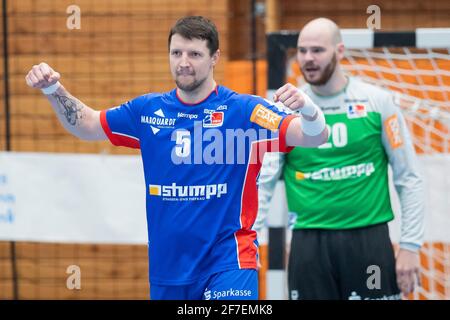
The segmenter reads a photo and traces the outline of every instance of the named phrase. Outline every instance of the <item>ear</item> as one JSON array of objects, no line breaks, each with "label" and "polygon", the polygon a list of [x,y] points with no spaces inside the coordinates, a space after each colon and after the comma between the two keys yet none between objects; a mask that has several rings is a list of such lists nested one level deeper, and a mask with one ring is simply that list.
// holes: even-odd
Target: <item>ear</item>
[{"label": "ear", "polygon": [[220,55],[220,50],[218,49],[212,56],[212,65],[213,67],[216,66],[217,62],[218,63]]},{"label": "ear", "polygon": [[336,56],[338,61],[342,60],[344,58],[345,48],[343,42],[341,42],[336,45]]}]

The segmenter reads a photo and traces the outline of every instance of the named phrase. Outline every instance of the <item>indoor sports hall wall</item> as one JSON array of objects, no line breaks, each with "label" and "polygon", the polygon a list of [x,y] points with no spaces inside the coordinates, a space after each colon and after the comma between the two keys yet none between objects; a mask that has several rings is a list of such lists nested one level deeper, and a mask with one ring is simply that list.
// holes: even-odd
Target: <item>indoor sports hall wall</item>
[{"label": "indoor sports hall wall", "polygon": [[[434,0],[427,1],[413,0],[406,1],[384,0],[373,1],[369,0],[344,0],[340,1],[320,0],[313,1],[291,0],[269,0],[256,2],[267,3],[266,11],[273,7],[269,15],[256,14],[257,38],[257,53],[260,58],[264,57],[266,48],[265,33],[268,27],[270,31],[287,30],[297,30],[308,21],[320,16],[324,16],[334,20],[342,28],[365,28],[368,16],[367,9],[370,5],[379,5],[381,15],[381,27],[383,31],[393,30],[397,31],[404,30],[412,30],[418,27],[426,28],[448,27],[448,17],[450,13],[450,5],[448,1]],[[251,59],[251,33],[248,27],[251,16],[251,0],[230,0],[230,7],[230,38],[244,45],[236,46],[231,46],[229,54],[230,60]]]},{"label": "indoor sports hall wall", "polygon": [[[44,61],[61,73],[64,85],[76,96],[82,98],[84,102],[96,109],[104,109],[121,103],[145,92],[168,90],[173,86],[168,67],[167,40],[169,29],[179,17],[188,14],[207,15],[215,21],[224,40],[227,35],[227,2],[223,0],[211,2],[207,1],[109,0],[92,1],[54,0],[29,0],[13,1],[9,0],[8,5],[8,45],[11,122],[11,147],[16,151],[81,152],[95,152],[124,153],[129,151],[112,147],[107,143],[102,144],[81,142],[71,137],[58,123],[46,101],[37,90],[33,90],[27,87],[23,77],[32,65]],[[81,19],[80,29],[68,29],[66,25],[69,15],[66,11],[71,4],[80,7]],[[227,57],[227,42],[222,40],[223,62],[218,66],[217,75],[219,80],[223,80],[223,70]]]}]

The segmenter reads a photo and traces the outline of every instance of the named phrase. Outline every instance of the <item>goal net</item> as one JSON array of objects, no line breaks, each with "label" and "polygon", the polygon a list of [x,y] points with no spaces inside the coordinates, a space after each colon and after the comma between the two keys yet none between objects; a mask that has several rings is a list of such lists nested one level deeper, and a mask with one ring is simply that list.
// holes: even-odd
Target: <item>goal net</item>
[{"label": "goal net", "polygon": [[[450,223],[450,179],[444,177],[450,168],[450,29],[418,29],[412,32],[374,33],[368,30],[344,29],[342,33],[346,50],[346,55],[342,63],[346,72],[378,86],[387,88],[394,92],[396,102],[403,112],[413,137],[414,145],[419,157],[425,180],[427,206],[425,244],[420,252],[421,264],[421,286],[409,299],[450,299]],[[281,32],[268,35],[269,97],[272,91],[287,81],[301,86],[304,82],[295,57],[298,32]],[[390,226],[393,243],[399,240],[398,213],[397,218]],[[399,212],[398,199],[393,194],[393,203],[394,211]]]}]

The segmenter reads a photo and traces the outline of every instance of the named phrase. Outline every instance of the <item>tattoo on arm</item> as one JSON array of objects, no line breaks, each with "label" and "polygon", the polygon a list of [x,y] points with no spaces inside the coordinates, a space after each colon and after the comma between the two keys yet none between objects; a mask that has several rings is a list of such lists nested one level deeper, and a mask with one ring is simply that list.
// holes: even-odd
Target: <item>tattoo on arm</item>
[{"label": "tattoo on arm", "polygon": [[66,119],[69,124],[75,126],[83,117],[82,111],[83,105],[78,101],[74,99],[69,97],[56,94],[53,94],[53,97],[57,100],[60,107],[60,112]]}]

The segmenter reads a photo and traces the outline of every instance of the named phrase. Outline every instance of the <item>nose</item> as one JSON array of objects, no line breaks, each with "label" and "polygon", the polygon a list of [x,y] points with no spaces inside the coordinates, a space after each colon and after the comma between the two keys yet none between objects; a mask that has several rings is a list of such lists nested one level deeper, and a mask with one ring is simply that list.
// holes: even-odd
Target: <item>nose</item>
[{"label": "nose", "polygon": [[190,65],[187,53],[183,53],[180,59],[180,64],[178,64],[182,67],[189,67]]},{"label": "nose", "polygon": [[314,60],[314,58],[310,50],[306,50],[306,54],[305,52],[304,57],[305,61],[310,61]]}]

